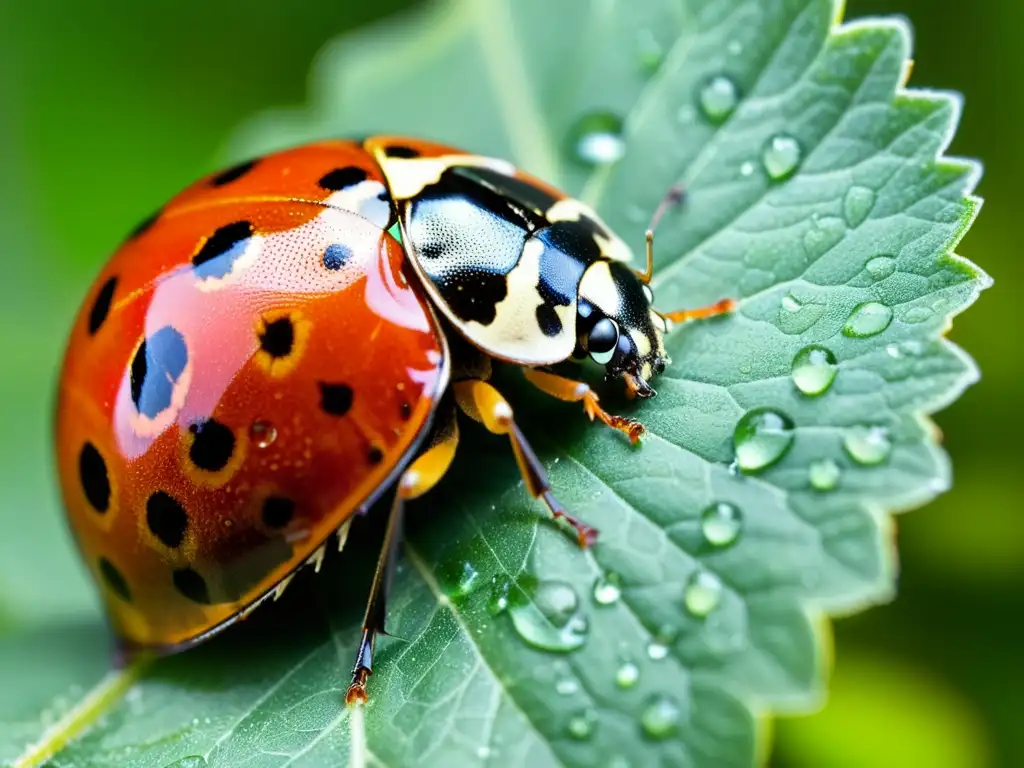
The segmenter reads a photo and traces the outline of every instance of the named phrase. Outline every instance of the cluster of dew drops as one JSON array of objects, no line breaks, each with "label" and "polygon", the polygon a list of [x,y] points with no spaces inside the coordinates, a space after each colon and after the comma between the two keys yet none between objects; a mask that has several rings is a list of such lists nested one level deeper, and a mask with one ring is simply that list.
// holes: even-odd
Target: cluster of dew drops
[{"label": "cluster of dew drops", "polygon": [[[590,627],[575,588],[562,581],[539,581],[526,586],[497,578],[492,581],[487,606],[490,615],[507,614],[521,640],[541,650],[566,653],[583,647]],[[734,430],[734,472],[756,473],[780,461],[794,442],[795,426],[790,416],[771,408],[753,408],[740,418]],[[569,146],[574,160],[588,167],[607,166],[623,158],[627,150],[621,117],[602,111],[584,115],[571,130]],[[733,78],[719,73],[700,82],[692,105],[686,104],[679,112],[680,121],[690,122],[698,111],[709,124],[719,126],[731,117],[741,102],[740,89]],[[792,361],[790,374],[793,385],[804,398],[817,398],[828,392],[836,378],[839,363],[831,350],[815,343],[801,348]],[[741,509],[729,501],[714,501],[701,512],[698,524],[705,547],[724,549],[737,543],[745,521]],[[677,736],[686,714],[679,700],[666,692],[648,695],[640,711],[639,726],[647,738],[659,740]],[[865,425],[846,429],[842,444],[847,457],[860,466],[883,464],[892,452],[891,440],[886,427]],[[760,166],[770,182],[781,182],[793,176],[803,160],[804,151],[798,139],[786,133],[772,135],[760,150]],[[698,621],[711,615],[721,603],[725,586],[715,573],[698,568],[688,577],[683,588],[682,609]],[[854,307],[841,332],[848,338],[868,338],[884,331],[893,320],[892,308],[871,300]],[[873,190],[854,185],[843,202],[846,226],[857,227],[865,220],[876,200]],[[824,458],[809,464],[808,484],[814,491],[826,493],[839,487],[842,469],[834,459]],[[450,580],[445,599],[459,600],[478,590],[480,576],[470,563],[464,561]],[[598,608],[615,605],[624,593],[619,575],[609,571],[594,582],[591,599]],[[680,629],[667,624],[655,632],[645,651],[654,663],[669,656]],[[566,736],[578,740],[590,739],[599,720],[596,711],[587,708],[573,715],[566,726]],[[643,676],[637,659],[623,656],[614,670],[614,685],[623,692],[635,687]],[[639,66],[653,76],[663,63],[664,54],[650,34],[640,39]],[[876,283],[896,272],[895,258],[878,255],[866,264],[865,273]],[[556,694],[568,697],[580,692],[579,679],[567,674],[555,682]],[[780,314],[797,316],[806,308],[795,296],[784,297]],[[894,358],[915,354],[908,344],[887,346],[887,353]],[[758,165],[750,159],[738,167],[740,177],[752,177]],[[728,45],[729,54],[740,55],[743,46],[735,40]],[[613,756],[611,766],[628,768],[628,759]],[[491,748],[482,748],[481,758],[490,756]]]},{"label": "cluster of dew drops", "polygon": [[[756,408],[747,412],[739,421],[734,431],[735,471],[756,473],[780,461],[794,441],[794,423],[790,417],[776,409]],[[576,161],[591,167],[606,166],[623,158],[627,150],[622,119],[610,112],[593,112],[579,119],[570,133],[570,146]],[[699,112],[705,122],[717,127],[729,119],[741,103],[741,89],[728,74],[714,74],[699,83],[692,104],[686,103],[679,111],[679,121],[690,124]],[[831,350],[817,344],[802,348],[792,360],[791,377],[800,394],[816,398],[826,393],[837,376],[837,361]],[[843,446],[846,455],[859,466],[871,466],[886,462],[893,448],[888,430],[882,426],[863,425],[850,428],[844,433]],[[800,140],[787,133],[776,133],[765,142],[760,151],[760,166],[770,182],[780,182],[792,177],[805,157]],[[866,301],[853,308],[841,331],[848,338],[866,338],[880,334],[893,320],[892,308],[878,301]],[[804,331],[822,312],[821,305],[806,306],[790,293],[782,299],[779,318],[780,326],[787,333]],[[856,227],[865,221],[875,203],[875,191],[856,184],[849,190],[842,204],[846,227]],[[808,469],[808,485],[817,492],[834,491],[840,484],[842,469],[834,459],[826,458],[813,462]],[[664,62],[664,52],[649,32],[640,36],[637,49],[640,69],[653,76]],[[873,282],[880,282],[896,272],[896,259],[882,254],[869,260],[864,271]],[[915,354],[914,344],[889,345],[887,352],[893,359]],[[907,322],[920,322],[933,312],[921,307],[908,311]],[[752,176],[758,165],[752,160],[746,160],[738,167],[740,177]],[[736,57],[744,50],[739,40],[728,43],[727,52]],[[631,217],[644,221],[644,213],[636,210]]]}]

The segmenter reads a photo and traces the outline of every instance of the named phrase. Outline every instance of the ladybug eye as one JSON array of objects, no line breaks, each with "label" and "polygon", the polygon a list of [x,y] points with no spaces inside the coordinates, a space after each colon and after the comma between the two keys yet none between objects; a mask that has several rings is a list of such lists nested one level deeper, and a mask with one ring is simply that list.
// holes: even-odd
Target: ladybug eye
[{"label": "ladybug eye", "polygon": [[615,351],[619,335],[619,328],[613,320],[605,318],[598,321],[591,330],[587,339],[587,348],[592,359],[599,364],[604,365],[610,361]]},{"label": "ladybug eye", "polygon": [[642,290],[643,294],[649,305],[653,305],[654,301],[654,294],[652,289],[646,284],[642,284]]}]

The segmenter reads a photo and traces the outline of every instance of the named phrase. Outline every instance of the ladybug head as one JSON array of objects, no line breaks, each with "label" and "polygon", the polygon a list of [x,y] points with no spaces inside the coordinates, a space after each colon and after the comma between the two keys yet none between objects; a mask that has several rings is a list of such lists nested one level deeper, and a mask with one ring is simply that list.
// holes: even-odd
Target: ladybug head
[{"label": "ladybug head", "polygon": [[651,305],[653,294],[624,263],[599,260],[589,267],[580,280],[577,329],[578,337],[576,357],[588,356],[606,368],[606,380],[621,378],[625,381],[628,395],[643,398],[651,397],[656,393],[649,383],[653,376],[662,373],[669,359],[665,351],[663,338],[666,328],[665,320],[654,311]]}]

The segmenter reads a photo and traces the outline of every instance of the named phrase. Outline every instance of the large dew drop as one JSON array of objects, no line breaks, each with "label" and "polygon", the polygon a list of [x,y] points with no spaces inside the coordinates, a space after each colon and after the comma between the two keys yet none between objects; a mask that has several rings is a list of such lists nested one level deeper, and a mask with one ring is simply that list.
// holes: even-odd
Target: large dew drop
[{"label": "large dew drop", "polygon": [[739,100],[739,93],[737,87],[733,81],[724,75],[718,75],[711,78],[701,87],[698,97],[698,102],[702,112],[710,122],[717,124],[725,121],[735,109]]},{"label": "large dew drop", "polygon": [[579,611],[579,599],[574,589],[564,582],[544,581],[536,585],[525,601],[511,600],[508,609],[515,629],[522,639],[534,647],[555,652],[568,652],[579,649],[586,641],[589,630],[589,622]]},{"label": "large dew drop", "polygon": [[877,426],[859,426],[848,429],[844,439],[843,446],[848,455],[858,464],[870,466],[879,464],[885,461],[891,453],[892,445],[888,431],[885,427]]},{"label": "large dew drop", "polygon": [[609,573],[597,579],[594,585],[593,592],[593,598],[596,603],[603,606],[615,604],[621,596],[620,578],[618,574],[610,571]]},{"label": "large dew drop", "polygon": [[570,146],[574,159],[587,166],[594,166],[610,164],[619,160],[625,155],[625,143],[622,137],[622,120],[608,112],[596,112],[585,116],[579,120],[570,132]]},{"label": "large dew drop", "polygon": [[791,370],[792,379],[799,391],[808,396],[817,396],[822,394],[830,388],[836,376],[837,370],[837,362],[835,357],[829,349],[820,346],[812,345],[800,350],[793,359]]},{"label": "large dew drop", "polygon": [[661,740],[669,738],[675,734],[682,720],[682,710],[677,700],[666,694],[655,694],[648,699],[641,714],[641,726],[645,734],[652,739]]},{"label": "large dew drop", "polygon": [[776,463],[788,452],[794,441],[794,424],[790,418],[780,412],[766,408],[757,408],[748,412],[739,420],[734,431],[734,448],[737,465],[743,472],[755,472],[766,468]]},{"label": "large dew drop", "polygon": [[768,141],[762,152],[762,162],[766,172],[772,180],[781,181],[791,176],[797,169],[802,159],[803,151],[798,141],[793,137],[786,134],[777,134]]},{"label": "large dew drop", "polygon": [[742,513],[736,505],[725,502],[716,502],[704,509],[701,514],[701,531],[706,541],[714,547],[726,547],[732,545],[738,538],[743,525]]},{"label": "large dew drop", "polygon": [[638,682],[640,674],[639,667],[631,661],[626,661],[621,664],[616,672],[615,682],[619,688],[626,689],[633,687]]},{"label": "large dew drop", "polygon": [[721,580],[715,575],[707,571],[698,571],[690,576],[684,589],[683,599],[686,610],[693,616],[697,618],[704,618],[718,607],[723,593],[723,586]]},{"label": "large dew drop", "polygon": [[861,304],[855,307],[842,329],[843,334],[849,337],[862,338],[873,336],[885,330],[890,324],[894,315],[891,308],[881,303],[872,301]]}]

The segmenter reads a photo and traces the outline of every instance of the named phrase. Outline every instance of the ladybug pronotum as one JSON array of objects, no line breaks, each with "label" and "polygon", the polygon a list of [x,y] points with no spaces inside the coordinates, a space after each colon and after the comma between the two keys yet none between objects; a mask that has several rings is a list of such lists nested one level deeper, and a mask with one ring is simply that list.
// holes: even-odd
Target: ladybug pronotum
[{"label": "ladybug pronotum", "polygon": [[63,496],[77,542],[102,591],[113,624],[124,648],[168,652],[181,650],[209,637],[284,589],[294,572],[308,561],[318,565],[332,533],[344,538],[352,518],[386,492],[395,497],[347,699],[365,700],[375,638],[383,629],[387,561],[395,557],[404,503],[431,490],[453,461],[458,437],[456,407],[491,431],[508,436],[528,491],[574,528],[583,547],[598,533],[562,508],[504,397],[488,381],[492,359],[516,364],[532,384],[557,399],[581,403],[586,414],[638,440],[641,424],[604,412],[590,386],[548,370],[553,364],[589,356],[638,398],[655,394],[649,383],[667,364],[663,336],[670,323],[729,311],[729,300],[700,310],[660,313],[651,308],[652,233],[648,232],[646,269],[633,270],[630,250],[589,207],[504,162],[421,140],[378,136],[361,142],[324,141],[244,163],[193,184],[135,230],[101,272],[74,324],[60,380],[56,442]]}]

